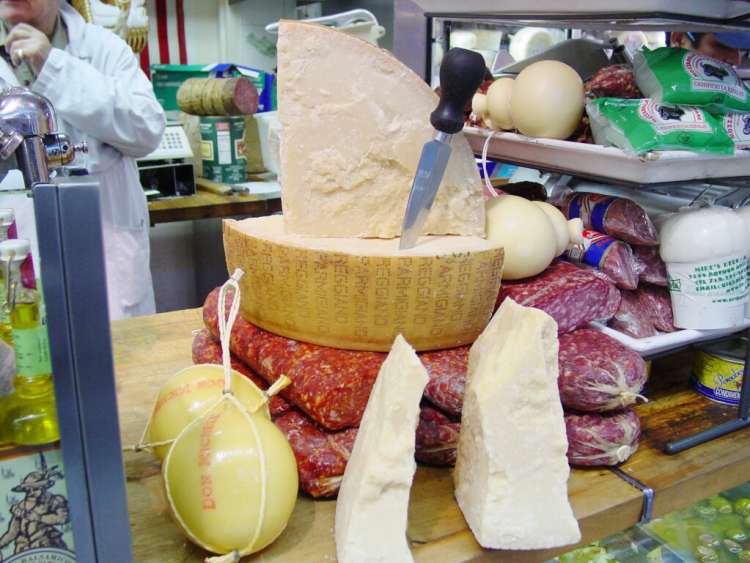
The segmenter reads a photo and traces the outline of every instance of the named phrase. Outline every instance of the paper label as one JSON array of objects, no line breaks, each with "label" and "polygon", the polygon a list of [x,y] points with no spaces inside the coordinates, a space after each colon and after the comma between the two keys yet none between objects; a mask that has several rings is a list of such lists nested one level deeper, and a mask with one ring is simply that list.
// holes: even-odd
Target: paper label
[{"label": "paper label", "polygon": [[581,218],[585,226],[590,226],[593,230],[601,232],[606,232],[604,225],[607,213],[611,205],[615,202],[617,198],[607,196],[598,194],[578,194],[569,202],[568,219]]},{"label": "paper label", "polygon": [[13,329],[12,333],[14,346],[16,355],[16,368],[18,375],[26,377],[33,377],[47,375],[52,373],[47,332],[46,326],[42,325],[37,327],[28,329]]},{"label": "paper label", "polygon": [[699,305],[726,306],[735,306],[747,299],[748,289],[748,261],[746,256],[731,256],[694,264],[686,264],[672,263],[668,264],[668,280],[670,293],[678,295],[683,294]]},{"label": "paper label", "polygon": [[746,101],[747,93],[741,80],[732,66],[694,51],[690,51],[683,57],[683,65],[691,79],[691,87],[692,91],[720,92],[730,96],[740,101]]},{"label": "paper label", "polygon": [[575,246],[567,251],[568,257],[575,262],[582,263],[598,268],[605,256],[607,251],[611,245],[617,242],[617,240],[601,233],[588,229],[584,229],[582,233],[584,240],[583,246]]}]

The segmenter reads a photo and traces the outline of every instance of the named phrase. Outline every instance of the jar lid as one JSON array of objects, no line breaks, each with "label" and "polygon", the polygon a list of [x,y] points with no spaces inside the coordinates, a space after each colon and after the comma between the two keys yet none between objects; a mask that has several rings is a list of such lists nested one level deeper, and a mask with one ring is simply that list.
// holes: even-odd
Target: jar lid
[{"label": "jar lid", "polygon": [[10,239],[0,242],[0,260],[5,261],[11,260],[16,261],[24,261],[30,252],[30,242],[26,239]]}]

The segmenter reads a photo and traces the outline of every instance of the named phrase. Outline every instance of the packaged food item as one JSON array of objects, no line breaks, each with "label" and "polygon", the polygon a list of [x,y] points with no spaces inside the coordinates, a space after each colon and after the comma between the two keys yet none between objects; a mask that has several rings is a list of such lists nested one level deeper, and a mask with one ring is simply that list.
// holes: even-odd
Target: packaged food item
[{"label": "packaged food item", "polygon": [[650,337],[658,334],[651,317],[648,312],[643,309],[643,306],[636,291],[622,291],[621,300],[618,310],[614,316],[609,322],[609,326],[627,335],[637,339]]},{"label": "packaged food item", "polygon": [[625,461],[637,450],[640,436],[640,420],[632,408],[610,413],[589,414],[565,413],[565,420],[568,442],[568,460],[572,465],[591,466],[609,466],[616,465]]},{"label": "packaged food item", "polygon": [[442,412],[428,405],[422,404],[419,422],[416,433],[416,444],[415,457],[418,462],[429,465],[438,466],[451,466],[455,464],[456,458],[456,448],[460,431],[460,423],[453,421]]},{"label": "packaged food item", "polygon": [[297,409],[293,409],[273,421],[282,430],[290,444],[297,462],[300,488],[313,498],[335,497],[342,479],[348,458],[353,448],[357,430],[352,428],[336,432],[327,432],[315,424]]},{"label": "packaged food item", "polygon": [[638,353],[626,347],[607,335],[595,329],[580,329],[570,333],[561,335],[559,339],[559,371],[558,384],[562,403],[565,408],[586,412],[604,412],[629,406],[635,403],[647,379],[645,362]]},{"label": "packaged food item", "polygon": [[631,245],[634,258],[638,264],[639,276],[640,281],[647,283],[665,287],[667,286],[667,279],[666,266],[660,256],[658,247],[652,246]]},{"label": "packaged food item", "polygon": [[[192,347],[192,360],[194,364],[222,364],[221,347],[219,343],[213,339],[209,331],[204,328],[197,332],[194,336]],[[261,389],[265,389],[269,386],[264,380],[234,356],[232,354],[231,363],[231,368],[240,373],[249,379],[257,386]],[[275,418],[285,413],[292,407],[284,398],[278,395],[274,395],[269,402],[269,409],[271,417]]]},{"label": "packaged food item", "polygon": [[540,275],[522,281],[504,282],[499,293],[498,307],[506,297],[510,297],[519,304],[540,309],[552,316],[557,323],[559,333],[567,333],[585,325],[594,320],[607,320],[615,314],[619,306],[620,293],[615,286],[595,274],[593,270],[586,270],[564,261],[555,261]]},{"label": "packaged food item", "polygon": [[651,99],[632,100],[609,98],[597,98],[586,103],[586,110],[590,120],[595,143],[600,145],[617,147],[625,151],[638,155],[652,151],[679,150],[707,153],[731,155],[735,149],[734,144],[725,130],[719,118],[712,116],[708,111],[696,106],[679,106],[656,102]]},{"label": "packaged food item", "polygon": [[667,333],[675,331],[671,300],[668,290],[666,288],[645,284],[638,288],[637,292],[639,304],[644,312],[647,313],[651,320],[655,329],[661,332]]},{"label": "packaged food item", "polygon": [[589,229],[584,229],[582,235],[584,244],[572,246],[567,252],[567,258],[576,263],[584,263],[598,269],[607,275],[610,280],[620,289],[633,290],[638,286],[639,278],[639,266],[634,257],[630,246],[626,243]]},{"label": "packaged food item", "polygon": [[734,143],[736,149],[741,150],[750,149],[750,113],[742,113],[730,112],[723,116],[723,124],[726,131],[730,138]]},{"label": "packaged food item", "polygon": [[636,83],[632,65],[616,64],[601,68],[585,84],[586,95],[596,98],[602,97],[623,98],[635,99],[644,97]]},{"label": "packaged food item", "polygon": [[731,405],[738,405],[744,372],[745,354],[748,344],[747,338],[740,337],[727,341],[723,341],[702,346],[695,352],[692,370],[692,383],[695,390],[712,400]]},{"label": "packaged food item", "polygon": [[666,264],[675,324],[679,328],[702,329],[730,328],[740,324],[744,319],[744,307],[748,292],[748,245],[747,228],[742,217],[733,210],[720,207],[696,207],[685,208],[668,218],[662,225],[660,255]]},{"label": "packaged food item", "polygon": [[658,246],[658,235],[655,226],[643,208],[632,200],[624,198],[591,193],[570,191],[564,194],[557,204],[569,219],[580,218],[586,228],[606,234],[629,243],[650,246]]},{"label": "packaged food item", "polygon": [[657,103],[682,104],[708,107],[712,112],[739,111],[750,111],[750,101],[747,88],[731,64],[718,60],[696,51],[671,47],[665,47],[652,50],[645,48],[634,55],[634,71],[637,84],[645,97],[653,99]]}]

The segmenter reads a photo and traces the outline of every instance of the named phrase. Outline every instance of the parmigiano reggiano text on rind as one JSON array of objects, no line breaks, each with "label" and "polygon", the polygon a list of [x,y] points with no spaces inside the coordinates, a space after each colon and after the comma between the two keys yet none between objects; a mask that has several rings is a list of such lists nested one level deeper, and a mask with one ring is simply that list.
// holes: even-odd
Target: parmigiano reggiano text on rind
[{"label": "parmigiano reggiano text on rind", "polygon": [[[279,119],[283,128],[280,150],[282,202],[288,232],[310,236],[391,238],[399,236],[409,194],[423,145],[432,139],[435,132],[428,118],[438,103],[438,97],[421,78],[389,53],[351,35],[315,24],[281,21],[279,29],[278,52],[278,80]],[[424,233],[484,236],[485,214],[481,183],[472,151],[462,133],[452,138],[452,152],[439,190],[424,229]]]},{"label": "parmigiano reggiano text on rind", "polygon": [[503,248],[478,237],[437,236],[421,238],[416,247],[407,251],[398,251],[398,240],[369,239],[310,238],[285,233],[281,215],[224,222],[224,245],[228,269],[243,268],[241,313],[246,320],[274,333],[306,342],[346,349],[388,351],[399,332],[418,350],[444,349],[472,343],[490,320],[499,289],[503,262]]}]

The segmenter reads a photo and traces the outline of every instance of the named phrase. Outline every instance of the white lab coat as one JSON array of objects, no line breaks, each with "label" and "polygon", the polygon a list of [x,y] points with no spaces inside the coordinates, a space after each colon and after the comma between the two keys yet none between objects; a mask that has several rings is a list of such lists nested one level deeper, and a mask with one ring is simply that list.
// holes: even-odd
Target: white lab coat
[{"label": "white lab coat", "polygon": [[[49,99],[55,108],[59,125],[75,144],[84,141],[88,144],[88,155],[79,155],[76,160],[88,169],[90,175],[81,180],[99,182],[101,204],[110,318],[114,319],[155,313],[155,307],[150,265],[148,208],[140,182],[135,160],[153,151],[159,145],[165,126],[165,116],[153,93],[151,84],[140,68],[137,59],[128,45],[119,37],[103,28],[86,23],[77,11],[62,0],[59,11],[68,31],[68,45],[65,51],[53,48],[31,89]],[[5,61],[0,58],[0,79],[13,86],[18,84],[13,71]]]}]

